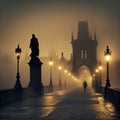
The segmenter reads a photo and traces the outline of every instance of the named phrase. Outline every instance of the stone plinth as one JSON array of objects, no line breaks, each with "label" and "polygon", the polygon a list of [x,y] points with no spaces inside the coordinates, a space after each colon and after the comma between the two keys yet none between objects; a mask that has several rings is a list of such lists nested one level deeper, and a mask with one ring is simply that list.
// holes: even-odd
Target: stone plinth
[{"label": "stone plinth", "polygon": [[32,91],[36,92],[41,95],[43,94],[43,86],[42,81],[41,77],[42,79],[41,71],[41,67],[43,63],[42,63],[38,57],[31,57],[31,59],[29,63],[28,63],[30,67],[30,82],[28,86],[28,88],[34,90]]}]

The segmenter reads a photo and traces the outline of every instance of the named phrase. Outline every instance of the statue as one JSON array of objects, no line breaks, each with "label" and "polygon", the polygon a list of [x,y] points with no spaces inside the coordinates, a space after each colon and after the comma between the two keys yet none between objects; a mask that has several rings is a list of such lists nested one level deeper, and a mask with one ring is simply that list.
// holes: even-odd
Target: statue
[{"label": "statue", "polygon": [[37,92],[39,96],[43,95],[43,91],[44,93],[43,88],[41,70],[42,64],[43,64],[40,60],[38,56],[39,56],[39,46],[38,39],[34,36],[36,35],[32,34],[32,39],[31,37],[29,48],[31,48],[31,52],[30,56],[31,58],[28,64],[29,64],[30,68],[30,81],[28,87],[30,91],[34,95],[35,92],[35,96]]},{"label": "statue", "polygon": [[31,52],[32,51],[30,55],[31,57],[35,57],[39,56],[39,45],[38,40],[35,36],[35,34],[32,34],[32,39],[31,39],[29,48],[31,48]]}]

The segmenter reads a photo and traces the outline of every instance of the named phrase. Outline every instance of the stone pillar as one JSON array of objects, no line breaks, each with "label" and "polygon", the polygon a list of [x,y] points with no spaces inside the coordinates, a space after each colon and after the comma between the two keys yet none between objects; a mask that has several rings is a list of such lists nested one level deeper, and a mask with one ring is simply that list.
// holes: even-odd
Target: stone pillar
[{"label": "stone pillar", "polygon": [[41,77],[42,79],[41,68],[43,63],[42,63],[38,57],[31,57],[31,59],[29,63],[28,63],[30,67],[30,82],[28,88],[32,89],[32,90],[40,95],[44,94],[43,93],[43,86],[42,81]]}]

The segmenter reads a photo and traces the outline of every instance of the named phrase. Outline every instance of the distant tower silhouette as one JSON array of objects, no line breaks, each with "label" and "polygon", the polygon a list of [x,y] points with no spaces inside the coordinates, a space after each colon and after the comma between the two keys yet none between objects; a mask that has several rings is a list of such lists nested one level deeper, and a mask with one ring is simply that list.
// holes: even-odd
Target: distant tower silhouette
[{"label": "distant tower silhouette", "polygon": [[42,63],[38,57],[39,55],[39,45],[38,40],[33,33],[32,38],[30,44],[31,52],[30,57],[31,55],[31,59],[29,63],[28,63],[30,67],[30,82],[28,88],[32,89],[35,93],[36,92],[41,95],[43,94],[43,86],[41,76],[42,76],[41,73],[41,67],[43,63]]},{"label": "distant tower silhouette", "polygon": [[84,65],[88,66],[88,67],[92,73],[97,63],[97,47],[98,43],[97,41],[96,34],[95,32],[94,37],[92,40],[92,35],[89,36],[89,32],[88,25],[87,21],[80,21],[78,25],[78,32],[77,39],[74,39],[73,32],[71,37],[72,51],[72,73],[73,71],[76,75],[78,71],[78,70],[80,67],[80,66]]}]

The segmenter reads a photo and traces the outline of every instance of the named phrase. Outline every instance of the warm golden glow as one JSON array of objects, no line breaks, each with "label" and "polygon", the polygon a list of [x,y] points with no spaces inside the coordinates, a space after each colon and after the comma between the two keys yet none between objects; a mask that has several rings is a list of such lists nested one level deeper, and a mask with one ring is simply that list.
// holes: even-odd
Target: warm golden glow
[{"label": "warm golden glow", "polygon": [[67,70],[64,70],[64,73],[67,73]]},{"label": "warm golden glow", "polygon": [[[101,3],[95,1],[83,2],[80,0],[78,2],[74,1],[73,2],[67,1],[69,2],[59,1],[56,0],[55,2],[51,1],[43,1],[39,0],[27,3],[27,0],[25,2],[23,6],[21,2],[16,1],[14,5],[14,0],[10,0],[10,5],[7,6],[7,1],[3,0],[1,3],[2,10],[1,15],[2,19],[0,20],[2,29],[1,28],[0,54],[1,70],[0,75],[1,79],[0,80],[0,88],[3,89],[8,88],[12,88],[14,84],[14,81],[12,81],[14,78],[14,73],[16,70],[16,55],[13,50],[18,42],[23,50],[22,55],[20,59],[21,64],[20,65],[22,80],[21,78],[21,83],[25,88],[29,83],[29,68],[27,64],[30,59],[31,51],[29,47],[32,32],[33,34],[34,32],[39,41],[39,46],[40,52],[39,56],[40,60],[44,63],[42,66],[43,79],[43,84],[48,85],[49,81],[49,67],[53,67],[53,72],[55,63],[53,58],[53,66],[49,66],[49,61],[46,57],[51,57],[48,54],[53,47],[59,59],[61,56],[60,54],[63,50],[64,56],[67,60],[71,59],[72,46],[70,45],[71,31],[73,31],[73,35],[75,39],[77,39],[78,25],[79,21],[87,21],[85,16],[89,16],[89,20],[87,20],[91,34],[94,34],[95,29],[98,32],[97,37],[99,44],[97,49],[97,53],[98,59],[103,61],[103,67],[106,61],[105,56],[103,56],[103,52],[105,44],[110,44],[114,52],[113,57],[111,55],[111,60],[118,61],[120,60],[119,49],[119,44],[120,40],[119,38],[120,28],[119,26],[120,22],[115,22],[119,19],[119,12],[115,12],[117,8],[120,9],[119,4],[119,0],[114,2],[116,9],[113,9],[113,7],[106,7],[106,5],[102,4],[102,0],[99,2]],[[111,78],[116,80],[112,82],[112,86],[120,88],[119,79],[117,84],[118,74],[119,72],[117,68],[113,67],[110,71],[111,71]],[[58,67],[54,74],[55,78],[54,78],[57,85],[58,79]],[[83,78],[80,72],[80,79],[87,79],[87,75],[83,74]],[[105,69],[103,72],[103,79],[106,79],[105,73]],[[41,57],[45,57],[46,60],[41,60],[40,56]],[[110,20],[107,18],[113,17],[114,14],[114,19]],[[95,5],[98,6],[101,4],[101,7],[95,7]],[[113,62],[116,63],[111,65],[119,64],[117,62]],[[64,73],[63,67],[61,72]],[[17,10],[13,10],[16,6]],[[99,16],[96,11],[99,11]],[[103,27],[107,25],[109,27]],[[111,32],[113,34],[107,34]],[[10,85],[8,81],[11,81]],[[113,2],[109,2],[110,4]],[[116,67],[120,67],[118,66],[116,65]],[[13,69],[11,72],[11,68]]]},{"label": "warm golden glow", "polygon": [[68,73],[68,76],[71,76],[71,73]]},{"label": "warm golden glow", "polygon": [[106,61],[110,61],[111,57],[110,55],[106,55],[105,58],[106,56]]},{"label": "warm golden glow", "polygon": [[21,53],[19,52],[17,52],[16,55],[18,57],[20,57]]},{"label": "warm golden glow", "polygon": [[49,61],[49,65],[52,66],[53,65],[53,61]]},{"label": "warm golden glow", "polygon": [[61,70],[62,68],[62,66],[59,66],[58,69]]},{"label": "warm golden glow", "polygon": [[99,70],[102,70],[102,66],[99,66]]},{"label": "warm golden glow", "polygon": [[93,77],[95,77],[95,74],[93,74]]},{"label": "warm golden glow", "polygon": [[115,110],[112,104],[111,103],[107,103],[105,106],[110,112],[114,112]]},{"label": "warm golden glow", "polygon": [[97,69],[94,71],[99,72],[99,70]]},{"label": "warm golden glow", "polygon": [[59,90],[58,92],[57,90],[57,94],[60,95],[64,95],[64,91]]},{"label": "warm golden glow", "polygon": [[109,46],[107,46],[106,51],[103,53],[105,53],[106,61],[110,61],[111,57],[111,49],[110,51]]}]

